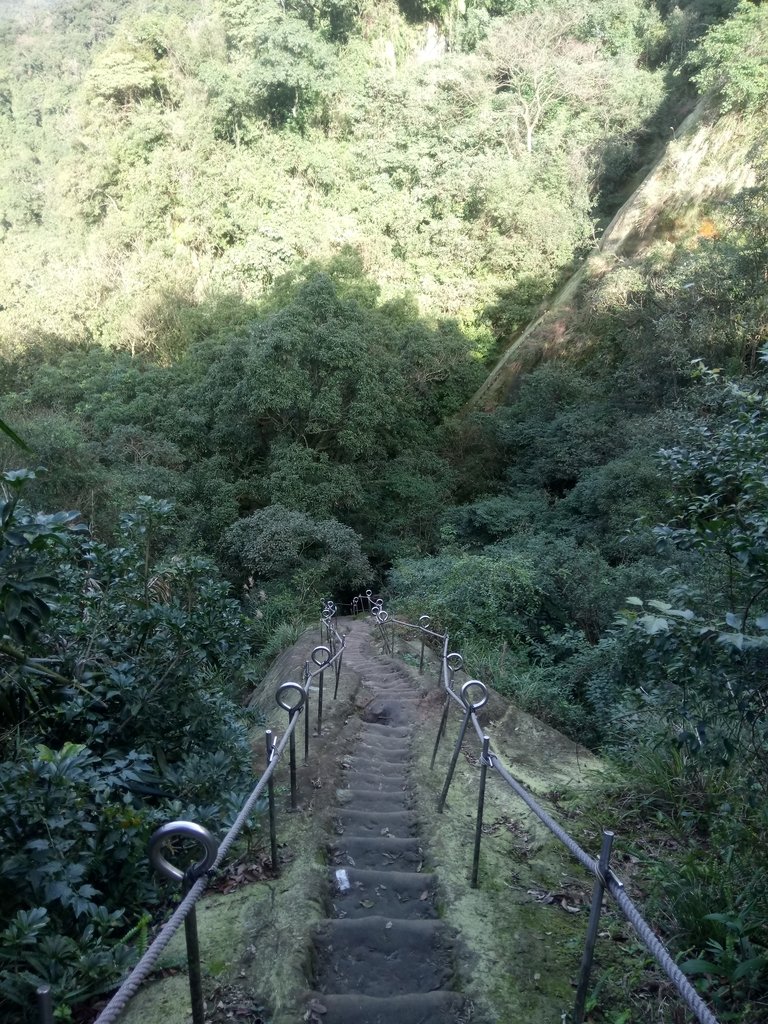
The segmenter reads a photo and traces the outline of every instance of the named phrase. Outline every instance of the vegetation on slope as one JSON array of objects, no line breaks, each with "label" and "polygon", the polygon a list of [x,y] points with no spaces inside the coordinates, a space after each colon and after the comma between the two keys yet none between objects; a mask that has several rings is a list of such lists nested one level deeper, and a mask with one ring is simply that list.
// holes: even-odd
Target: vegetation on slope
[{"label": "vegetation on slope", "polygon": [[[0,39],[0,232],[0,414],[49,472],[18,472],[32,457],[3,435],[2,602],[2,795],[4,814],[3,1012],[22,1016],[37,978],[52,981],[63,1017],[129,961],[150,893],[136,867],[149,830],[170,812],[220,822],[236,801],[249,755],[238,701],[276,624],[299,616],[321,594],[388,577],[393,596],[447,625],[478,673],[536,713],[630,767],[627,800],[671,842],[646,873],[670,940],[721,1011],[749,1024],[764,1016],[766,999],[765,613],[765,367],[768,218],[764,199],[767,8],[745,2],[606,0],[574,7],[555,0],[456,5],[244,4],[73,0],[4,27]],[[725,201],[716,194],[690,224],[676,211],[665,232],[580,290],[556,356],[525,376],[505,406],[460,418],[490,359],[580,258],[694,98],[696,86],[712,95],[708,119],[731,118],[746,146],[756,185]],[[107,887],[105,850],[125,858],[122,888]],[[158,708],[179,727],[157,735]],[[80,508],[81,515],[36,513],[37,508]],[[593,1021],[610,1021],[610,1005],[592,1008]],[[226,577],[244,598],[238,605],[226,596]]]}]

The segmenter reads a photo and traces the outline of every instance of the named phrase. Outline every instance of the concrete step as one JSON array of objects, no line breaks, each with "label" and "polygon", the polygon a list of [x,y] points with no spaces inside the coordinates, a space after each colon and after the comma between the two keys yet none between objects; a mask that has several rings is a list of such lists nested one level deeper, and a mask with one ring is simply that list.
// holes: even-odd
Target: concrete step
[{"label": "concrete step", "polygon": [[363,995],[392,998],[399,995],[430,992],[448,986],[452,976],[450,929],[440,920],[397,920],[378,915],[363,919],[330,920],[318,925],[315,938],[318,957],[317,988],[322,992]]},{"label": "concrete step", "polygon": [[387,792],[376,790],[355,787],[355,788],[336,790],[337,802],[344,808],[355,810],[376,811],[400,811],[407,810],[412,802],[411,795],[406,791]]},{"label": "concrete step", "polygon": [[313,1019],[322,1020],[323,1024],[458,1024],[459,1020],[467,1019],[462,1015],[465,1004],[464,997],[458,993],[443,991],[436,991],[428,993],[379,998],[354,994],[338,995],[311,994],[315,1004],[323,1010]]},{"label": "concrete step", "polygon": [[406,770],[402,770],[399,774],[383,775],[373,769],[369,772],[358,772],[348,777],[350,788],[361,787],[374,789],[380,791],[390,791],[401,790],[407,786],[408,775]]},{"label": "concrete step", "polygon": [[398,726],[375,723],[363,723],[358,735],[361,737],[366,736],[374,736],[391,737],[392,739],[409,740],[413,734],[413,727],[405,726]]},{"label": "concrete step", "polygon": [[419,839],[411,837],[372,836],[356,836],[346,833],[342,836],[335,837],[330,844],[332,860],[336,864],[353,866],[357,868],[384,871],[398,871],[419,872],[425,860]]},{"label": "concrete step", "polygon": [[383,736],[379,734],[373,735],[365,734],[358,737],[357,750],[364,749],[365,753],[382,752],[388,754],[394,754],[408,756],[411,751],[412,745],[410,740],[396,737]]},{"label": "concrete step", "polygon": [[357,757],[351,756],[345,758],[342,765],[344,772],[343,778],[348,776],[352,777],[357,774],[364,773],[369,773],[373,770],[378,774],[383,775],[400,776],[409,766],[402,763],[377,762],[374,769],[372,769],[370,760],[364,757]]},{"label": "concrete step", "polygon": [[365,759],[368,764],[377,764],[381,762],[388,764],[401,766],[410,763],[410,748],[396,749],[391,749],[379,744],[372,745],[366,741],[358,743],[355,752],[357,757]]},{"label": "concrete step", "polygon": [[337,808],[332,811],[334,821],[341,830],[338,834],[348,833],[357,836],[369,835],[374,836],[388,835],[403,838],[413,836],[418,828],[418,823],[414,814],[409,811],[356,810],[347,808]]},{"label": "concrete step", "polygon": [[333,905],[338,918],[366,918],[380,916],[389,919],[431,919],[437,916],[434,898],[437,886],[436,876],[426,873],[369,870],[349,867],[345,869],[342,878],[338,877],[339,868],[332,869],[331,876]]}]

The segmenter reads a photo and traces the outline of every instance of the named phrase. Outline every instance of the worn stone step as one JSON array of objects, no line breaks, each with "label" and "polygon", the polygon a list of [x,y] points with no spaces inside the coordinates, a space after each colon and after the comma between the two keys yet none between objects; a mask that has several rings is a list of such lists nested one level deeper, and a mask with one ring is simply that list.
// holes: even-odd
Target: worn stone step
[{"label": "worn stone step", "polygon": [[324,1009],[316,1016],[326,1024],[455,1024],[464,1019],[462,1015],[466,1001],[459,993],[443,991],[380,998],[355,994],[337,995],[312,994],[312,998]]},{"label": "worn stone step", "polygon": [[384,763],[401,766],[409,762],[411,753],[410,748],[399,750],[388,749],[379,745],[372,745],[367,742],[360,742],[356,748],[356,755],[372,764]]},{"label": "worn stone step", "polygon": [[347,834],[359,836],[391,836],[405,838],[415,835],[418,828],[417,817],[410,811],[385,811],[369,809],[359,810],[340,807],[331,811],[338,835]]},{"label": "worn stone step", "polygon": [[349,776],[348,780],[351,787],[361,787],[375,789],[379,791],[394,791],[406,787],[408,783],[408,773],[404,770],[397,774],[383,775],[374,770],[368,772],[361,771]]},{"label": "worn stone step", "polygon": [[[351,778],[360,773],[367,773],[371,771],[371,761],[364,757],[347,756],[342,763],[342,767],[344,770],[344,775]],[[402,775],[409,765],[401,763],[391,763],[378,761],[375,765],[374,769],[377,774],[385,775],[398,776]]]},{"label": "worn stone step", "polygon": [[382,752],[388,755],[402,755],[406,756],[410,754],[412,745],[410,739],[377,735],[363,735],[358,737],[358,741],[356,747],[356,751],[364,748],[366,752],[376,753],[377,752]]},{"label": "worn stone step", "polygon": [[335,837],[331,843],[332,857],[335,863],[344,864],[352,864],[356,867],[384,871],[409,871],[418,872],[424,860],[423,850],[418,839],[413,837],[371,836],[356,836],[346,833],[344,835]]},{"label": "worn stone step", "polygon": [[388,724],[399,726],[412,726],[421,702],[421,698],[399,697],[387,698],[376,694],[367,704],[360,716],[363,722],[369,723]]},{"label": "worn stone step", "polygon": [[397,920],[378,915],[362,919],[329,920],[318,926],[315,937],[318,958],[317,985],[318,991],[339,994],[356,994],[390,998],[416,992],[425,993],[448,986],[452,976],[451,935],[446,925],[440,920]]},{"label": "worn stone step", "polygon": [[390,919],[431,919],[436,917],[435,898],[437,880],[435,875],[415,872],[369,870],[349,867],[345,869],[334,868],[331,875],[333,904],[338,918],[356,918],[380,916]]},{"label": "worn stone step", "polygon": [[414,697],[419,695],[400,684],[396,686],[370,681],[364,684],[366,690],[382,698],[394,698],[400,696]]},{"label": "worn stone step", "polygon": [[400,739],[410,739],[413,733],[413,728],[408,726],[397,726],[385,724],[373,723],[363,723],[358,734],[360,737],[365,736],[375,736],[390,737]]},{"label": "worn stone step", "polygon": [[366,688],[373,691],[382,698],[403,698],[419,702],[423,699],[421,693],[412,687],[401,684],[389,686],[385,684],[375,683],[370,681],[364,684]]},{"label": "worn stone step", "polygon": [[396,791],[390,792],[359,788],[336,790],[337,800],[340,806],[351,809],[385,811],[400,811],[407,810],[411,805],[412,799],[408,791]]}]

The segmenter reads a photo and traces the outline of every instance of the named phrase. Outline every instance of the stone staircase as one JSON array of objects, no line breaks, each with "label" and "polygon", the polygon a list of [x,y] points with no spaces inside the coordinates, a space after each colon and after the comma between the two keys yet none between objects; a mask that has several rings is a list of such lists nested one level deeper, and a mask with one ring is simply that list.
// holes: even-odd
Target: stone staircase
[{"label": "stone staircase", "polygon": [[315,932],[315,982],[305,1019],[326,1024],[459,1024],[469,1019],[467,1002],[457,991],[453,952],[456,934],[437,917],[437,878],[426,869],[430,857],[419,836],[419,820],[414,812],[410,769],[412,736],[421,698],[413,679],[401,664],[374,651],[366,624],[349,619],[343,624],[348,633],[344,664],[358,673],[371,698],[360,710],[361,723],[354,750],[343,760],[344,784],[337,792],[339,806],[332,812],[334,834],[330,840],[330,915]]}]

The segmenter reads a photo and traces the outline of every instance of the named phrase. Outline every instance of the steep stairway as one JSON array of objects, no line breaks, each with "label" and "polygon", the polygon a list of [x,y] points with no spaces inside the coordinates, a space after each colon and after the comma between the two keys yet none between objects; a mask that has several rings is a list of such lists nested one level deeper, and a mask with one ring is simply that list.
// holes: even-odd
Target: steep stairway
[{"label": "steep stairway", "polygon": [[415,714],[421,699],[404,667],[374,651],[366,624],[348,619],[343,624],[348,633],[344,664],[359,674],[371,697],[360,710],[361,723],[354,750],[343,760],[344,784],[337,792],[338,804],[332,814],[334,833],[330,841],[330,884],[332,915],[318,926],[315,936],[315,983],[306,1019],[327,1024],[459,1024],[467,1019],[465,1000],[455,989],[454,932],[439,919],[436,904],[437,879],[424,868],[429,858],[419,835],[419,823],[413,808],[410,767]]}]

